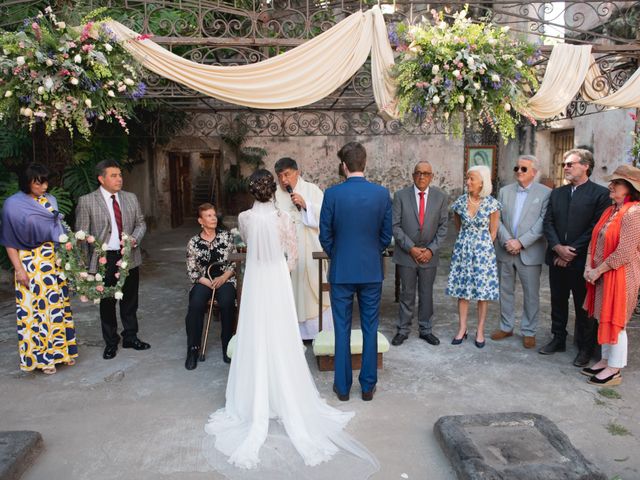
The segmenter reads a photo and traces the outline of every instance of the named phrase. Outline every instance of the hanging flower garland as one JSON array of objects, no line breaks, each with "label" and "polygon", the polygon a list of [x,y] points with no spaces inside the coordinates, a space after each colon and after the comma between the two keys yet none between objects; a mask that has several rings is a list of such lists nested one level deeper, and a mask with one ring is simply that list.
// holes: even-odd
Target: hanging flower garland
[{"label": "hanging flower garland", "polygon": [[[400,57],[394,72],[398,87],[399,112],[405,117],[413,115],[420,120],[444,122],[455,136],[460,137],[463,133],[465,122],[470,126],[476,123],[489,125],[495,132],[499,132],[505,141],[515,136],[515,130],[530,93],[538,86],[535,69],[532,65],[539,54],[534,45],[515,39],[508,34],[508,27],[499,28],[489,24],[473,23],[467,16],[467,8],[453,15],[453,24],[445,22],[443,12],[431,11],[433,23],[426,21],[414,27],[399,23],[389,37]],[[535,119],[527,117],[530,122],[535,124]]]},{"label": "hanging flower garland", "polygon": [[[116,284],[109,287],[105,285],[106,258],[107,244],[99,242],[92,236],[81,230],[74,232],[65,224],[64,225],[69,233],[60,235],[56,264],[63,269],[63,276],[67,279],[69,288],[77,293],[82,302],[92,301],[97,304],[104,298],[112,297],[120,301],[123,297],[123,287],[131,265],[130,260],[133,243],[132,237],[125,234],[122,235],[121,244],[121,252],[122,258],[117,262],[118,270],[115,275],[117,280]],[[89,273],[85,259],[85,254],[89,251],[92,247],[98,254],[98,268],[95,274]]]},{"label": "hanging flower garland", "polygon": [[[128,134],[126,119],[132,115],[135,102],[145,95],[146,86],[141,80],[140,68],[119,44],[113,33],[103,23],[88,21],[78,28],[70,28],[62,21],[58,21],[50,6],[32,19],[26,19],[22,30],[15,32],[3,32],[0,36],[2,48],[0,52],[0,118],[7,116],[17,117],[31,129],[38,120],[45,124],[46,133],[50,134],[60,128],[67,128],[73,135],[74,127],[85,137],[90,137],[90,126],[97,120],[117,121]],[[102,9],[95,12],[92,17],[100,13]]]},{"label": "hanging flower garland", "polygon": [[[629,153],[631,158],[630,157],[631,162],[634,166],[638,166],[640,162],[640,136],[637,131],[637,125],[630,133],[633,143],[631,149]],[[629,113],[630,118],[637,124],[638,120],[638,116],[634,113]]]}]

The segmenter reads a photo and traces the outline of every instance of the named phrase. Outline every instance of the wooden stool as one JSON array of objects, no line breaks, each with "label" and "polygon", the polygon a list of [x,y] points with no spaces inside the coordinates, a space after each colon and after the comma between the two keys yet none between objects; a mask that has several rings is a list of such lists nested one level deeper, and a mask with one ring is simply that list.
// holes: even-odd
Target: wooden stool
[{"label": "wooden stool", "polygon": [[[334,331],[322,331],[322,319],[323,305],[322,292],[330,291],[330,283],[322,281],[322,262],[329,259],[327,254],[324,251],[312,253],[312,258],[318,260],[319,264],[319,273],[318,277],[319,291],[319,332],[313,342],[313,350],[320,371],[329,371],[334,369],[335,343]],[[363,344],[362,330],[354,328],[351,332],[351,357],[352,369],[357,370],[361,369],[362,357],[362,342]],[[383,354],[389,350],[389,341],[378,331],[377,336],[378,347],[377,366],[378,370],[383,368]]]}]

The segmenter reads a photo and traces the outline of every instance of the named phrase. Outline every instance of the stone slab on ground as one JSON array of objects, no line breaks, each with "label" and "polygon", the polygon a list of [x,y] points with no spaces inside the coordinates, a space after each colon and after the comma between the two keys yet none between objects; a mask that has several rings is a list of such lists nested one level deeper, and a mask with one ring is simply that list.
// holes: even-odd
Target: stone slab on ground
[{"label": "stone slab on ground", "polygon": [[434,432],[441,446],[456,472],[459,480],[606,480],[607,478],[574,447],[567,436],[549,419],[539,414],[514,412],[508,413],[450,416],[441,417],[434,425]]},{"label": "stone slab on ground", "polygon": [[40,432],[30,431],[0,431],[0,480],[16,480],[20,479],[22,475],[33,462],[43,449],[43,440]]}]

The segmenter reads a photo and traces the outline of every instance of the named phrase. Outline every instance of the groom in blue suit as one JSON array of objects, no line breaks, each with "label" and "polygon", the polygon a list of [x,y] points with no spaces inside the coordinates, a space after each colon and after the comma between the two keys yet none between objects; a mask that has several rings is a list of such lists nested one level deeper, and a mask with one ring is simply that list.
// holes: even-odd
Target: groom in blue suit
[{"label": "groom in blue suit", "polygon": [[329,277],[331,302],[335,334],[335,373],[333,390],[341,401],[348,401],[352,380],[350,341],[352,319],[353,297],[357,294],[363,337],[362,365],[359,377],[363,401],[372,400],[377,380],[377,335],[383,276],[382,252],[389,245],[392,235],[392,206],[389,191],[381,186],[367,181],[363,174],[366,164],[366,151],[360,143],[350,141],[338,153],[342,170],[347,178],[345,182],[330,188],[325,192],[320,215],[320,243],[330,259]]}]

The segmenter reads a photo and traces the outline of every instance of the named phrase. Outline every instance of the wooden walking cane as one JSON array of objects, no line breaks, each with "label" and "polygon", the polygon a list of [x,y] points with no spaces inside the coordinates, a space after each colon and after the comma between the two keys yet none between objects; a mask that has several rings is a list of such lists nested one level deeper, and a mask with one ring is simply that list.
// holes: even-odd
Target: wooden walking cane
[{"label": "wooden walking cane", "polygon": [[[208,316],[205,328],[203,330],[199,360],[201,362],[205,361],[205,357],[207,345],[208,336],[211,320],[212,313],[214,305],[214,298],[216,289],[214,288],[212,291],[209,308]],[[223,262],[217,262],[210,265],[207,269],[207,278],[212,282],[211,273],[211,268],[223,264]]]}]

